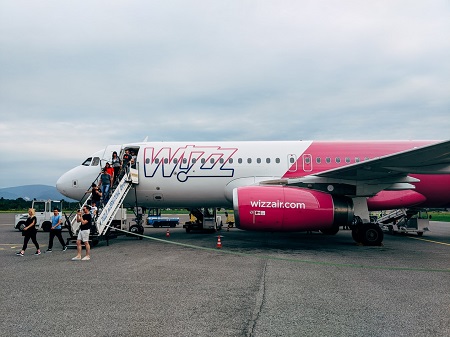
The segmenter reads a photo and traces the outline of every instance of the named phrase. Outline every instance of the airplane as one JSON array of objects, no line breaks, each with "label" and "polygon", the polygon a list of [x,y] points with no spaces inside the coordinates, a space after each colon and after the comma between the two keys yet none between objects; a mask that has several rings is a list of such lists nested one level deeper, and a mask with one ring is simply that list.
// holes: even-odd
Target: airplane
[{"label": "airplane", "polygon": [[236,227],[243,230],[279,232],[320,231],[325,234],[335,235],[341,226],[350,226],[354,240],[369,246],[382,245],[383,233],[378,224],[371,223],[368,212],[405,208],[427,208],[450,207],[450,141],[422,140],[390,141],[242,141],[180,142],[141,142],[109,146],[93,154],[80,165],[63,174],[56,183],[57,188],[64,196],[81,201],[87,190],[116,150],[122,156],[126,149],[136,152],[136,170],[139,182],[133,185],[135,193],[127,193],[122,203],[151,208],[180,208],[193,209],[203,207],[234,209]]}]

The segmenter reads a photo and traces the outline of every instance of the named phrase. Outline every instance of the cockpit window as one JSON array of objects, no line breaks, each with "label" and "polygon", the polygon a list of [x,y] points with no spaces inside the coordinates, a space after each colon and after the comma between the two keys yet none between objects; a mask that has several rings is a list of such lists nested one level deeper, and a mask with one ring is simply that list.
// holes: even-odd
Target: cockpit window
[{"label": "cockpit window", "polygon": [[100,163],[100,158],[98,157],[93,157],[95,158],[89,157],[81,164],[84,166],[98,166]]},{"label": "cockpit window", "polygon": [[82,164],[84,166],[90,166],[92,159],[91,157],[87,158]]}]

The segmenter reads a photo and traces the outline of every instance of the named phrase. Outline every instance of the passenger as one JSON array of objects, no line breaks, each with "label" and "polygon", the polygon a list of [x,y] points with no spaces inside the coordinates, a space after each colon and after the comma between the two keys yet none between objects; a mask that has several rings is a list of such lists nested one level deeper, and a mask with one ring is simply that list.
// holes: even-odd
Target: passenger
[{"label": "passenger", "polygon": [[116,181],[119,176],[119,174],[121,166],[121,161],[119,157],[118,156],[116,151],[114,151],[112,155],[111,164],[114,170],[113,185],[113,187],[116,182]]},{"label": "passenger", "polygon": [[57,237],[59,241],[63,248],[62,250],[65,251],[67,250],[67,246],[66,246],[62,237],[62,230],[61,223],[62,225],[61,215],[59,214],[59,210],[55,207],[53,216],[51,218],[52,222],[52,226],[50,230],[49,239],[48,249],[45,251],[49,253],[52,252],[53,242],[55,236]]},{"label": "passenger", "polygon": [[[80,231],[79,231],[76,243],[77,245],[77,256],[72,258],[73,261],[84,260],[82,261],[90,260],[90,247],[89,240],[90,230],[92,222],[92,218],[90,212],[90,207],[86,205],[83,208],[83,215],[79,209],[77,212],[77,222],[81,222]],[[86,252],[86,257],[81,258],[82,249],[81,242],[83,242],[85,246]]]},{"label": "passenger", "polygon": [[114,176],[114,170],[109,163],[108,161],[105,166],[105,170],[107,174],[108,173],[111,177],[111,180],[110,185],[113,186]]},{"label": "passenger", "polygon": [[132,156],[130,163],[130,164],[132,168],[136,168],[136,165],[137,157],[134,151],[135,150],[131,150],[131,158]]},{"label": "passenger", "polygon": [[122,165],[122,169],[128,172],[128,166],[131,161],[132,157],[130,154],[129,149],[125,150],[125,154],[123,156],[123,161],[122,159],[123,164]]},{"label": "passenger", "polygon": [[91,204],[94,203],[99,207],[102,195],[102,193],[101,192],[95,183],[92,183],[91,188],[91,189],[87,191],[87,193],[91,193]]},{"label": "passenger", "polygon": [[29,208],[28,213],[28,217],[25,224],[25,228],[23,229],[22,234],[24,237],[24,241],[23,246],[21,251],[16,253],[16,255],[20,256],[24,256],[25,250],[27,249],[27,245],[30,239],[31,239],[37,249],[35,255],[40,255],[41,253],[36,237],[37,230],[36,225],[37,220],[35,214],[35,209],[31,208]]},{"label": "passenger", "polygon": [[101,190],[102,198],[102,203],[104,207],[107,203],[109,199],[109,193],[111,180],[111,176],[106,172],[105,167],[102,171],[102,173],[100,176],[100,181],[99,186]]},{"label": "passenger", "polygon": [[91,207],[90,211],[92,218],[93,221],[95,221],[97,217],[98,213],[98,209],[96,205],[97,205],[95,201],[92,201],[91,203]]}]

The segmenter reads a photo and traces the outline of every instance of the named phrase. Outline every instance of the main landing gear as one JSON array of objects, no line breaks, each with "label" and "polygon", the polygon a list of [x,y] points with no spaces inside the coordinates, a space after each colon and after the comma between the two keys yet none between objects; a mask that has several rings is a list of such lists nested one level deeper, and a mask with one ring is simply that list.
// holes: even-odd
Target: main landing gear
[{"label": "main landing gear", "polygon": [[359,216],[355,216],[353,223],[351,227],[352,231],[352,237],[356,243],[360,243],[366,246],[381,246],[384,236],[384,235],[379,225],[375,223],[368,223],[364,224]]}]

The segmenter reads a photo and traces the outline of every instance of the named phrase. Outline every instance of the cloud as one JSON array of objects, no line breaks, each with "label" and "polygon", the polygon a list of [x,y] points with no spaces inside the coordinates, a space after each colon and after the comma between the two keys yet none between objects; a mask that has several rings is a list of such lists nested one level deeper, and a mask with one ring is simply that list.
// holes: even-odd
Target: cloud
[{"label": "cloud", "polygon": [[446,139],[449,131],[450,89],[450,42],[446,35],[450,28],[448,1],[421,3],[380,1],[376,2],[346,1],[176,1],[88,1],[65,2],[44,0],[39,2],[17,1],[2,3],[0,19],[0,153],[6,173],[0,181],[0,187],[14,186],[20,183],[54,183],[59,175],[106,145],[139,141],[148,136],[150,140],[206,140],[369,139]]}]

